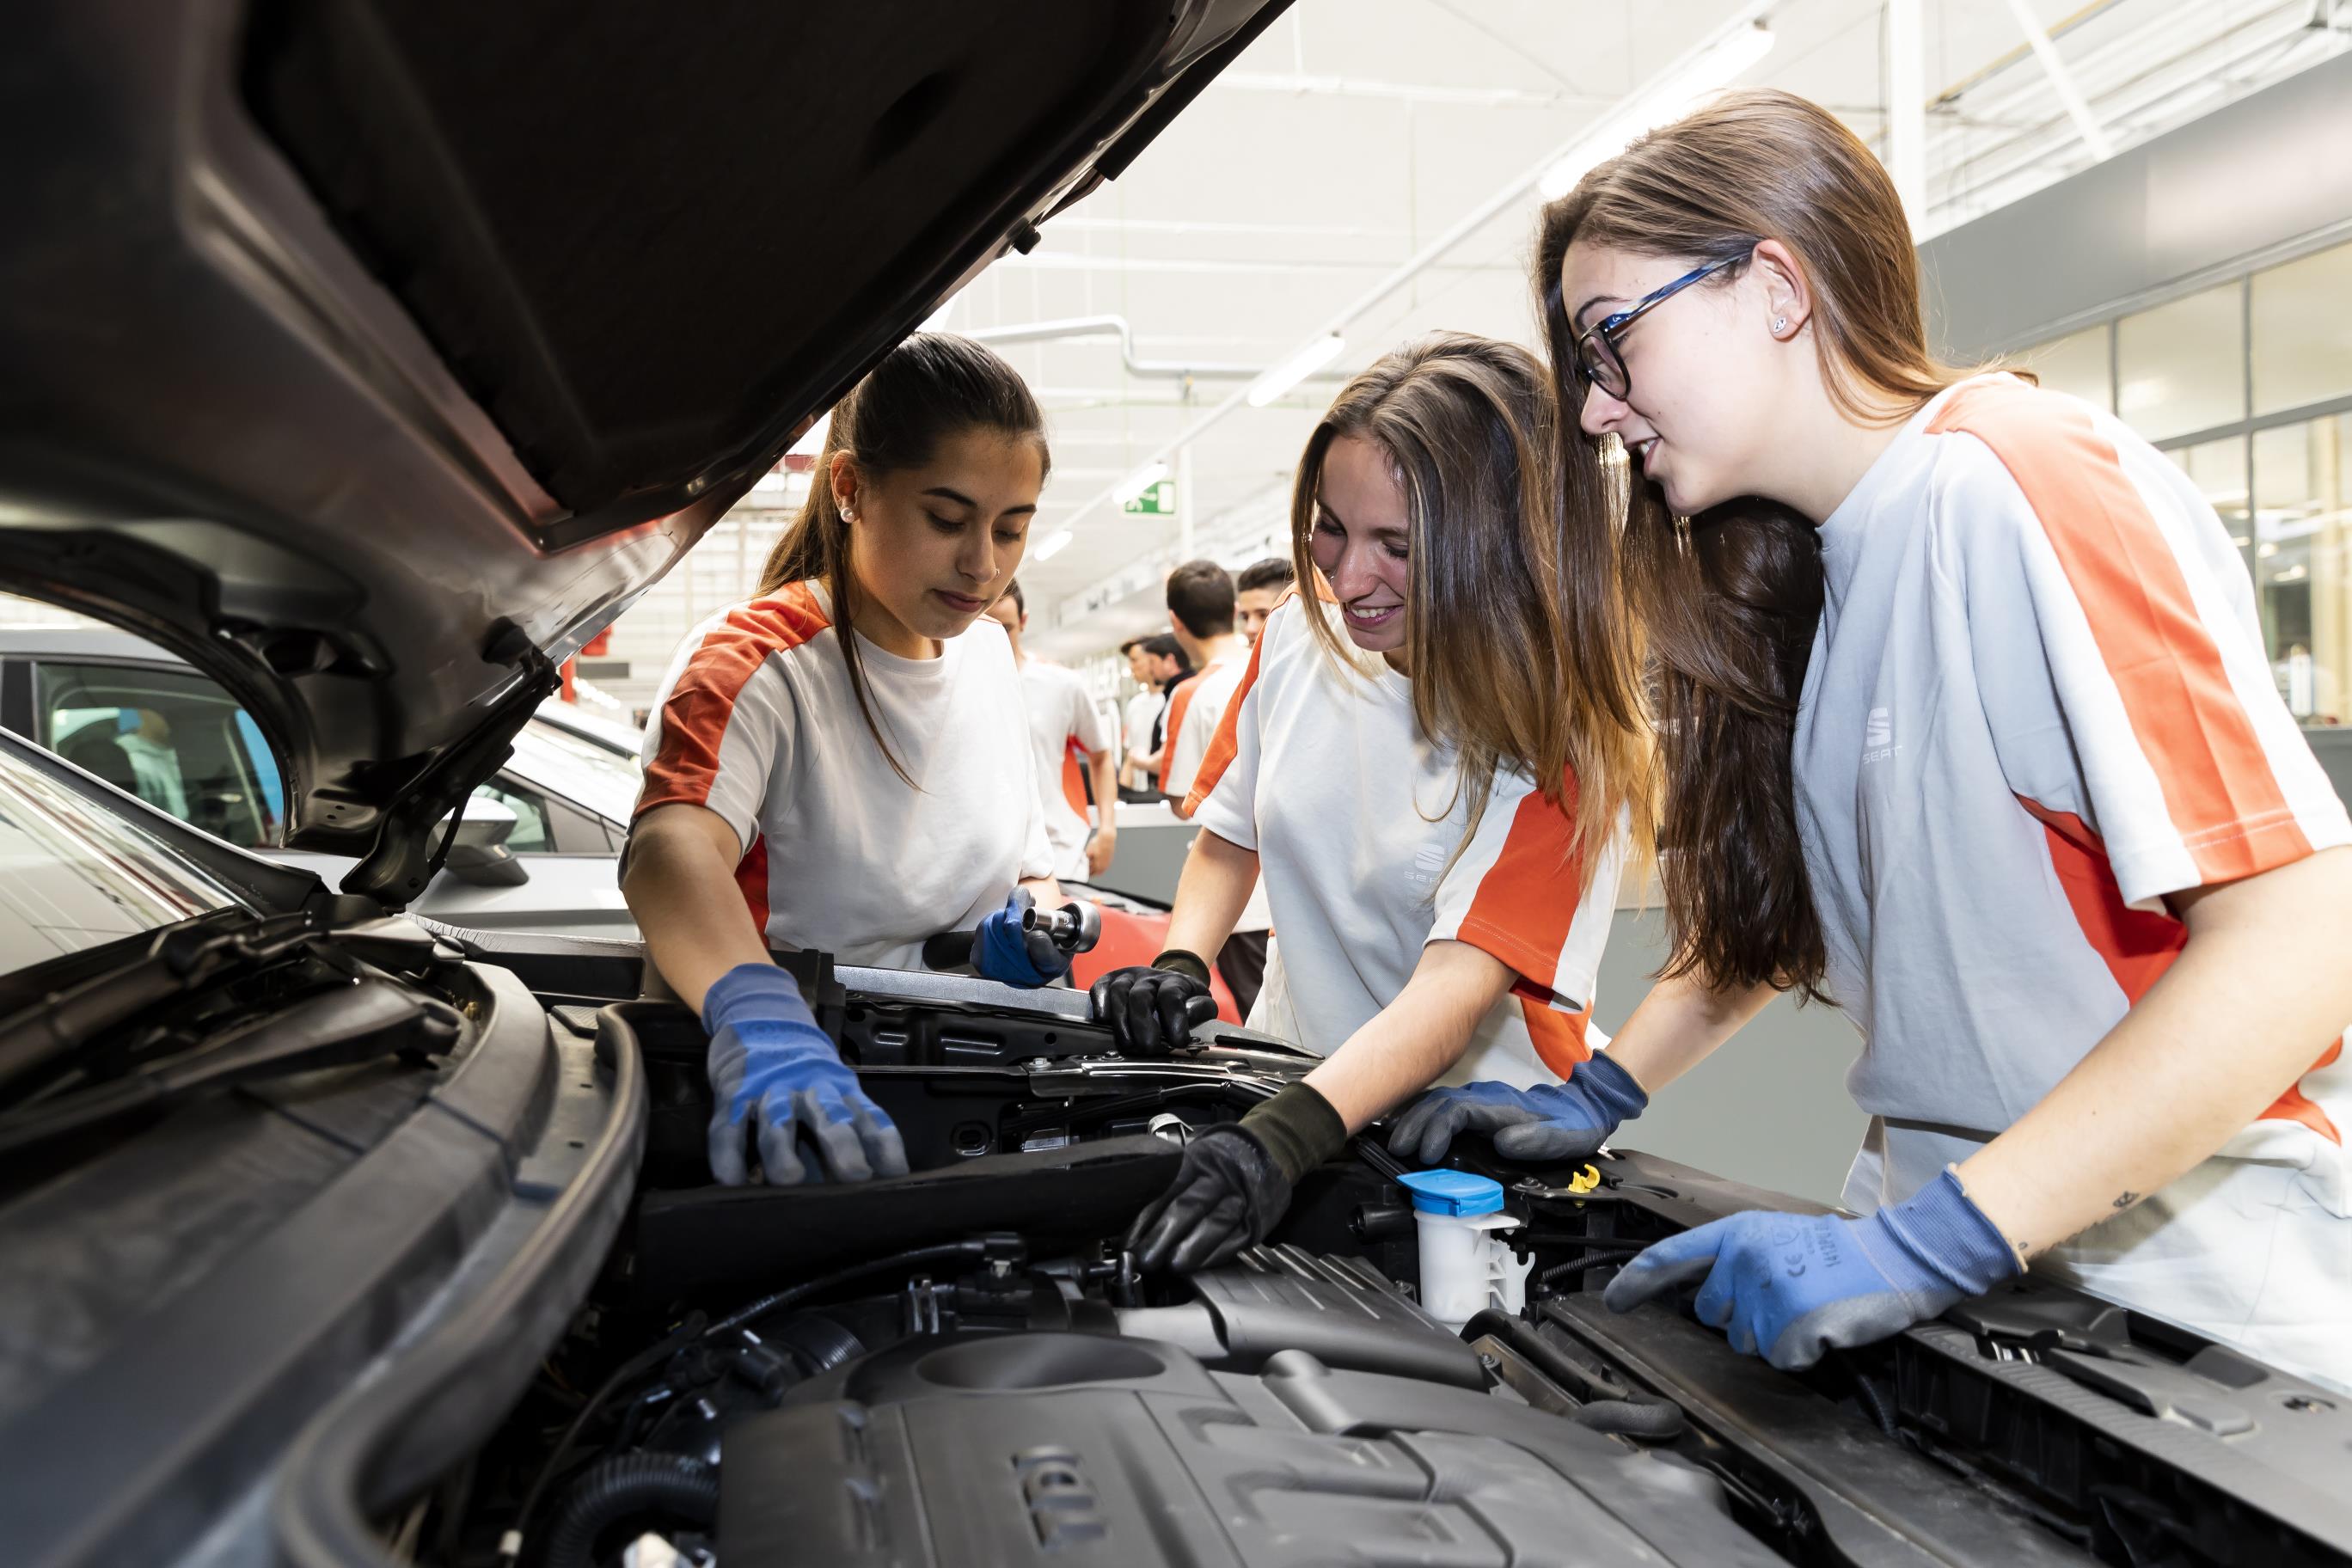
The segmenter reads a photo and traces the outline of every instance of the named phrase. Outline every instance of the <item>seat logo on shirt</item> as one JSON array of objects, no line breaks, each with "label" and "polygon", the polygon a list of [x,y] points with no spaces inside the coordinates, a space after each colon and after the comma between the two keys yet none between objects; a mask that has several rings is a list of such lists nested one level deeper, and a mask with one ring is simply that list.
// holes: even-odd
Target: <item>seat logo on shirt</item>
[{"label": "seat logo on shirt", "polygon": [[1433,885],[1444,869],[1451,852],[1448,847],[1442,843],[1424,844],[1415,854],[1413,869],[1408,873],[1408,880],[1417,886]]},{"label": "seat logo on shirt", "polygon": [[1895,744],[1890,708],[1882,706],[1871,709],[1866,717],[1862,762],[1866,764],[1886,761],[1899,747]]}]

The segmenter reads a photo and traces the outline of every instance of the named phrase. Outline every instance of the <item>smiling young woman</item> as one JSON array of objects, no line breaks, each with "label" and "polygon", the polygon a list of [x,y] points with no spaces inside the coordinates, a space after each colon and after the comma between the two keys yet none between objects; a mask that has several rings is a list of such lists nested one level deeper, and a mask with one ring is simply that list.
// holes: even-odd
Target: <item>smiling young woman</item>
[{"label": "smiling young woman", "polygon": [[[2188,477],[2111,416],[2011,375],[1944,367],[1927,352],[1916,258],[1901,203],[1877,159],[1828,111],[1784,93],[1735,92],[1598,167],[1544,214],[1535,279],[1568,421],[1561,461],[1571,529],[1618,535],[1654,658],[1664,778],[1660,860],[1677,954],[1609,1052],[1653,1094],[1724,1041],[1779,988],[1823,994],[1853,1012],[1865,1046],[1848,1084],[1873,1122],[1844,1194],[1862,1217],[1742,1215],[1654,1247],[1612,1284],[1612,1307],[1696,1284],[1699,1315],[1784,1367],[1892,1332],[2033,1267],[2305,1372],[2352,1385],[2352,1169],[2342,1145],[2352,1094],[2339,1038],[2352,1015],[2352,847],[2348,819],[2272,685],[2245,567],[2224,527]],[[1629,510],[1605,449],[1612,436],[1633,458]]]},{"label": "smiling young woman", "polygon": [[744,1181],[750,1123],[770,1183],[794,1183],[809,1173],[805,1140],[833,1180],[905,1171],[897,1130],[862,1093],[770,950],[821,948],[846,963],[917,968],[926,937],[978,925],[975,963],[988,976],[1023,986],[1047,984],[1068,964],[1042,934],[1022,935],[1021,914],[1034,900],[1059,903],[1013,650],[1002,626],[982,617],[1016,573],[1049,461],[1040,411],[1004,361],[967,339],[925,333],[898,347],[835,408],[808,503],[768,560],[753,599],[723,610],[689,634],[666,678],[646,734],[646,775],[624,861],[623,889],[659,977],[703,1017],[711,1036],[711,1166],[721,1182]]},{"label": "smiling young woman", "polygon": [[1584,1026],[1603,946],[1647,763],[1639,693],[1607,535],[1562,536],[1552,475],[1555,405],[1535,357],[1501,342],[1447,334],[1389,353],[1347,385],[1307,442],[1293,491],[1295,594],[1271,612],[1187,801],[1201,829],[1182,876],[1161,959],[1097,982],[1096,1003],[1130,1049],[1164,1050],[1202,1019],[1206,968],[1262,877],[1276,939],[1251,1023],[1328,1058],[1299,1084],[1192,1143],[1175,1184],[1138,1223],[1137,1251],[1145,1268],[1202,1268],[1265,1237],[1286,1205],[1291,1184],[1373,1118],[1431,1082],[1481,1078],[1607,1098],[1631,1086],[1587,1051]]}]

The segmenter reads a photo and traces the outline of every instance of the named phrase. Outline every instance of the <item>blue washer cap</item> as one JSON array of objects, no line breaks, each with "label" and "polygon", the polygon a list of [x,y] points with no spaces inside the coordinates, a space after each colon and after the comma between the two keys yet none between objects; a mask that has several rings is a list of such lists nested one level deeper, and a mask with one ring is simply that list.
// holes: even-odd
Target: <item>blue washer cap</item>
[{"label": "blue washer cap", "polygon": [[1451,1169],[1437,1169],[1405,1173],[1398,1179],[1410,1192],[1415,1212],[1467,1218],[1496,1212],[1504,1208],[1504,1189],[1498,1182],[1475,1173]]}]

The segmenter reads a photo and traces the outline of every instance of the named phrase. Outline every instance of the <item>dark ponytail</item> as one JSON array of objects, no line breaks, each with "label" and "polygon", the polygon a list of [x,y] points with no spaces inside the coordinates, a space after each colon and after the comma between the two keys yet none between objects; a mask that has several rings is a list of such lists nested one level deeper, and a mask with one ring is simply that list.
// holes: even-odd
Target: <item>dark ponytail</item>
[{"label": "dark ponytail", "polygon": [[919,468],[951,437],[976,428],[1034,440],[1040,455],[1041,480],[1051,468],[1043,415],[1026,384],[1004,359],[969,338],[921,332],[900,343],[835,406],[802,512],[769,553],[756,592],[764,598],[791,584],[815,579],[825,585],[851,688],[867,728],[894,771],[912,787],[914,781],[891,747],[873,705],[851,621],[857,584],[850,566],[849,526],[838,509],[831,480],[834,458],[845,451],[867,478]]}]

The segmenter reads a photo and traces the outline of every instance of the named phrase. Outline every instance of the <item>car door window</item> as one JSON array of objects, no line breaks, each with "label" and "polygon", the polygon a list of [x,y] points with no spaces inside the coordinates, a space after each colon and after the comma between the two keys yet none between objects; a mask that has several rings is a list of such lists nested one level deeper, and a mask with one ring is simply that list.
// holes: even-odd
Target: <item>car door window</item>
[{"label": "car door window", "polygon": [[263,847],[276,843],[282,823],[285,793],[277,764],[250,718],[215,683],[192,671],[140,665],[44,661],[38,668],[37,740],[59,755],[174,816],[243,847]]},{"label": "car door window", "polygon": [[515,827],[506,841],[506,848],[515,853],[551,851],[554,847],[547,800],[541,793],[502,773],[490,782],[476,787],[473,797],[495,801],[514,813]]}]

